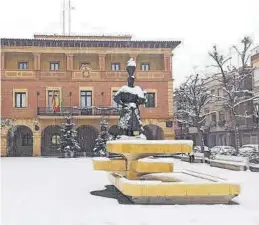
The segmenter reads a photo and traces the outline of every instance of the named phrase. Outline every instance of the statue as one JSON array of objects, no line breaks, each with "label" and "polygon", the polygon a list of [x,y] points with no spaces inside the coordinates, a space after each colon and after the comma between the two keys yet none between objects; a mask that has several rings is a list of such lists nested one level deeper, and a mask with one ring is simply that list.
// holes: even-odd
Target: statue
[{"label": "statue", "polygon": [[136,67],[136,63],[132,58],[128,61],[126,69],[128,73],[128,85],[126,85],[122,86],[114,96],[114,100],[117,104],[121,106],[120,117],[119,124],[118,122],[118,127],[121,132],[123,135],[132,136],[137,136],[144,132],[143,131],[142,123],[140,120],[140,114],[139,105],[144,104],[146,101],[146,93],[138,86],[134,86],[134,74]]}]

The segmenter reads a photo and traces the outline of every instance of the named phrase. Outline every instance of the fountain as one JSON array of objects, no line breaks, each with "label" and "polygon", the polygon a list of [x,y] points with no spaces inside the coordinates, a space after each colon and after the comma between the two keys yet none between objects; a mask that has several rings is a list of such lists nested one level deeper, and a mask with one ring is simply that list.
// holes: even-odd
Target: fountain
[{"label": "fountain", "polygon": [[121,135],[115,140],[107,142],[107,152],[122,156],[117,158],[99,157],[93,158],[93,165],[95,170],[104,171],[109,172],[109,180],[118,190],[136,204],[207,204],[228,203],[241,192],[239,184],[232,184],[221,178],[188,170],[178,171],[174,171],[173,163],[167,158],[154,158],[155,155],[164,154],[162,155],[180,153],[184,154],[192,152],[193,142],[189,140],[147,140],[143,133],[142,123],[140,117],[139,105],[145,104],[145,92],[139,87],[134,85],[134,75],[136,64],[132,58],[127,63],[128,79],[128,85],[120,88],[114,97],[114,101],[121,106],[120,119],[118,125]]}]

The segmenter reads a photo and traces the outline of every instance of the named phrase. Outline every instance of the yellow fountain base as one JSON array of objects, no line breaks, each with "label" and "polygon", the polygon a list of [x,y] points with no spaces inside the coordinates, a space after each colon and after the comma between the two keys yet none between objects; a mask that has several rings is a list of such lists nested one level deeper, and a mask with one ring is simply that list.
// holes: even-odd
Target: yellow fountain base
[{"label": "yellow fountain base", "polygon": [[239,195],[241,187],[237,184],[232,184],[221,178],[199,173],[192,171],[173,172],[173,163],[163,159],[143,158],[152,155],[170,153],[187,153],[192,151],[192,141],[135,141],[135,142],[123,140],[113,141],[107,143],[108,151],[122,155],[122,158],[109,158],[101,157],[93,159],[94,170],[100,170],[109,172],[109,180],[120,192],[131,199],[134,203],[141,204],[218,204],[229,203],[235,197]]}]

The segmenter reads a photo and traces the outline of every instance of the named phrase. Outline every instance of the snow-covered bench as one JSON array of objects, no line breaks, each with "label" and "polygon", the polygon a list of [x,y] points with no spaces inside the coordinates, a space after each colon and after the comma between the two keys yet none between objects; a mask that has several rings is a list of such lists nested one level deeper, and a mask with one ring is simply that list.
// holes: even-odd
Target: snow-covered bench
[{"label": "snow-covered bench", "polygon": [[255,172],[259,172],[259,164],[256,164],[250,163],[249,166],[250,171]]},{"label": "snow-covered bench", "polygon": [[[203,163],[205,162],[204,153],[194,153],[194,163]],[[184,154],[183,156],[182,154],[181,161],[189,162],[190,160],[189,156],[188,154]]]},{"label": "snow-covered bench", "polygon": [[247,170],[247,169],[249,165],[249,161],[247,157],[233,156],[217,155],[212,159],[210,159],[210,166],[223,168],[231,170],[239,171],[243,171]]}]

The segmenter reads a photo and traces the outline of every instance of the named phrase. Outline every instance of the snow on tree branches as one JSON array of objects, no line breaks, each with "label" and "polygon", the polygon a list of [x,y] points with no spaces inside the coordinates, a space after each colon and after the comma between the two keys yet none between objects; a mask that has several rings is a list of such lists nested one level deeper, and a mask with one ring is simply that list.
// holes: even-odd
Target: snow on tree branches
[{"label": "snow on tree branches", "polygon": [[107,141],[112,139],[111,135],[108,132],[108,122],[106,120],[102,119],[100,123],[100,131],[96,140],[95,146],[93,150],[94,154],[94,155],[99,156],[106,156],[107,152],[106,147],[106,143]]},{"label": "snow on tree branches", "polygon": [[213,50],[209,52],[209,56],[213,59],[214,63],[213,67],[217,67],[218,73],[211,78],[219,82],[223,89],[223,96],[213,96],[219,98],[223,101],[224,109],[228,112],[229,116],[229,127],[234,131],[235,135],[235,143],[237,150],[240,146],[239,142],[238,121],[242,118],[251,118],[252,112],[252,99],[258,98],[252,90],[252,84],[253,70],[255,69],[248,65],[248,62],[250,58],[249,54],[249,50],[252,44],[252,40],[248,37],[244,37],[241,43],[242,46],[240,50],[237,46],[233,46],[240,60],[241,64],[237,66],[227,64],[232,57],[227,57],[219,53],[219,52],[216,46],[213,46]]},{"label": "snow on tree branches", "polygon": [[195,74],[197,75],[192,75],[188,77],[186,81],[175,91],[175,95],[178,100],[177,103],[177,110],[175,114],[177,121],[188,126],[196,127],[198,131],[198,134],[200,142],[200,146],[202,146],[202,152],[204,147],[202,131],[201,127],[205,120],[207,114],[204,113],[203,108],[209,101],[210,97],[210,93],[207,88],[205,84],[205,80],[201,78],[199,74]]},{"label": "snow on tree branches", "polygon": [[68,115],[65,117],[66,121],[67,122],[62,124],[61,135],[60,146],[58,150],[62,152],[63,157],[67,157],[65,156],[67,155],[71,157],[75,157],[77,152],[81,149],[76,139],[77,135],[77,130],[76,132],[73,128],[75,124],[73,122],[72,124],[72,119],[71,115]]}]

